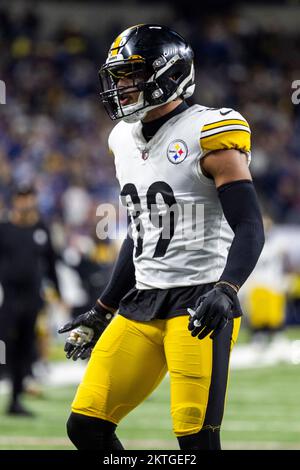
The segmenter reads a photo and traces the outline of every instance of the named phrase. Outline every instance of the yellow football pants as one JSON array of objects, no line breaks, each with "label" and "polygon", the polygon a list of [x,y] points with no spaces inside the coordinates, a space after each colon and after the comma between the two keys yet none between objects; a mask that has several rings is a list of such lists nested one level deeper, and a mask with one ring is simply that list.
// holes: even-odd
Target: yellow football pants
[{"label": "yellow football pants", "polygon": [[263,287],[255,287],[250,291],[247,303],[247,308],[249,316],[249,322],[252,327],[256,329],[265,328],[275,329],[279,328],[283,325],[285,318],[285,297],[282,293]]},{"label": "yellow football pants", "polygon": [[[117,315],[102,335],[95,347],[89,362],[82,382],[79,386],[71,408],[73,412],[110,421],[116,424],[147,397],[158,386],[168,370],[170,375],[171,393],[171,411],[174,432],[177,437],[196,433],[206,424],[219,426],[223,415],[228,370],[229,352],[237,337],[240,324],[240,318],[234,320],[219,336],[221,339],[227,329],[228,341],[212,341],[208,336],[203,340],[193,338],[187,328],[188,316],[181,316],[166,320],[155,320],[148,322],[136,322]],[[212,419],[215,423],[206,423],[205,418],[209,400],[211,401],[212,417],[216,411],[218,416]],[[219,371],[224,361],[223,372]],[[212,385],[213,370],[215,377]],[[210,396],[213,390],[215,396]],[[224,377],[219,380],[218,375]],[[217,394],[222,395],[218,399]]]}]

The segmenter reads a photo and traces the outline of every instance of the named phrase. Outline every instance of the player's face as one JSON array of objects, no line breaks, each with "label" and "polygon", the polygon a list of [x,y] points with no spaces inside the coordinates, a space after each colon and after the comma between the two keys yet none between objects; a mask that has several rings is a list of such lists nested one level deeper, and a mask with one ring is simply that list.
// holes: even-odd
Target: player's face
[{"label": "player's face", "polygon": [[112,119],[123,117],[132,113],[135,106],[139,106],[140,102],[143,107],[145,104],[145,99],[143,93],[145,86],[151,75],[151,70],[149,70],[143,60],[134,60],[132,61],[116,61],[112,63],[105,64],[99,71],[102,101]]},{"label": "player's face", "polygon": [[115,68],[113,67],[111,68],[110,73],[112,78],[115,83],[118,90],[119,100],[121,106],[131,105],[136,103],[138,99],[141,90],[139,90],[139,84],[143,82],[147,81],[147,74],[143,63],[137,62],[135,63],[129,63]]},{"label": "player's face", "polygon": [[[117,87],[120,91],[120,102],[121,106],[124,106],[134,104],[137,102],[139,94],[140,93],[137,88],[137,84],[142,81],[142,78],[138,79],[139,78],[132,79],[134,78],[128,78],[124,77],[119,79],[117,85]],[[122,95],[122,89],[124,89],[124,93]],[[125,89],[126,87],[126,91],[125,93]]]}]

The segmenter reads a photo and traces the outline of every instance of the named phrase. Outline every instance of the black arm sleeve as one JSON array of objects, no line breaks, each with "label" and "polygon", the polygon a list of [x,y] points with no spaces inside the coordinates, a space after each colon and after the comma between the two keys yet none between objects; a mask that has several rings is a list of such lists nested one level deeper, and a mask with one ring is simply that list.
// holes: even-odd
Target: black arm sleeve
[{"label": "black arm sleeve", "polygon": [[234,233],[234,238],[229,251],[225,268],[220,278],[222,280],[230,282],[241,287],[253,270],[258,260],[264,244],[264,232],[262,218],[255,189],[252,182],[248,180],[241,180],[219,186],[218,193],[225,217]]},{"label": "black arm sleeve", "polygon": [[133,254],[134,244],[132,239],[128,234],[122,245],[109,282],[99,299],[105,306],[116,309],[119,307],[119,303],[126,293],[135,286],[135,270],[133,260]]}]

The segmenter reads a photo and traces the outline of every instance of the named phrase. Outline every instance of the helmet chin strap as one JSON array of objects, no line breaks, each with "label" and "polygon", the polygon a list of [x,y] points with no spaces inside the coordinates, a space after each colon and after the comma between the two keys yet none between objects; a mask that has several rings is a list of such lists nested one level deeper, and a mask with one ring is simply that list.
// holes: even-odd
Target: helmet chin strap
[{"label": "helmet chin strap", "polygon": [[148,112],[156,108],[163,106],[168,103],[175,100],[177,96],[175,95],[174,95],[168,99],[165,103],[154,105],[150,105],[145,108],[140,109],[137,107],[142,106],[144,102],[143,97],[143,93],[142,91],[139,95],[138,101],[135,104],[129,105],[123,108],[123,111],[130,112],[132,113],[121,118],[124,122],[131,123],[135,123],[144,119]]},{"label": "helmet chin strap", "polygon": [[140,109],[142,110],[137,110],[137,111],[129,115],[123,117],[122,120],[127,123],[135,123],[142,120],[146,115],[148,111],[148,109]]},{"label": "helmet chin strap", "polygon": [[[178,96],[173,95],[173,96],[168,99],[165,103],[155,105],[147,106],[148,107],[142,109],[138,109],[134,112],[131,114],[124,116],[121,118],[124,122],[129,123],[135,123],[144,119],[148,112],[154,109],[165,105],[172,101],[174,101]],[[126,111],[130,111],[130,106],[134,109],[131,110],[137,109],[136,108],[138,103],[134,104],[136,105],[130,105],[127,107],[126,106]],[[143,94],[143,92],[140,93]]]},{"label": "helmet chin strap", "polygon": [[[144,119],[148,112],[154,109],[165,105],[170,102],[175,100],[177,96],[173,96],[170,98],[165,103],[149,106],[145,108],[136,111],[129,115],[125,116],[121,118],[124,122],[131,123],[135,123]],[[137,105],[137,104],[133,105],[131,105],[135,110]],[[126,108],[126,112],[128,109],[130,107]]]},{"label": "helmet chin strap", "polygon": [[129,123],[134,123],[142,120],[150,110],[155,108],[156,107],[160,106],[161,105],[146,106],[148,107],[144,108],[144,100],[143,96],[144,94],[142,91],[139,95],[138,100],[135,104],[128,105],[123,107],[122,111],[131,113],[128,115],[126,115],[122,117],[122,121]]}]

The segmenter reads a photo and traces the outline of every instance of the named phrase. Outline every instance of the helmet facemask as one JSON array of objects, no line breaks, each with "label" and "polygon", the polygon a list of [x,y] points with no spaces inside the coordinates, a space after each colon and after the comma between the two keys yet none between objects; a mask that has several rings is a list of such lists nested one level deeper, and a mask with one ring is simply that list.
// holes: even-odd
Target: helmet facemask
[{"label": "helmet facemask", "polygon": [[[99,74],[101,86],[101,90],[100,97],[111,119],[113,120],[122,118],[128,122],[135,122],[143,118],[146,113],[144,109],[147,105],[144,94],[144,89],[151,72],[147,69],[145,61],[140,59],[136,60],[125,60],[115,61],[111,63],[107,63],[100,69]],[[128,82],[123,86],[122,82]]]},{"label": "helmet facemask", "polygon": [[[143,59],[128,59],[108,61],[100,70],[99,74],[102,92],[100,94],[101,99],[111,119],[122,119],[127,122],[136,122],[143,119],[150,110],[174,100],[179,97],[186,98],[192,95],[194,88],[194,69],[191,63],[188,68],[183,68],[182,60],[179,55],[175,55],[171,60],[167,61],[165,57],[161,56],[154,60],[150,67]],[[123,77],[132,81],[131,85],[120,86]],[[131,102],[133,93],[137,93],[136,101],[126,104],[126,97]],[[192,86],[187,86],[190,82]]]}]

